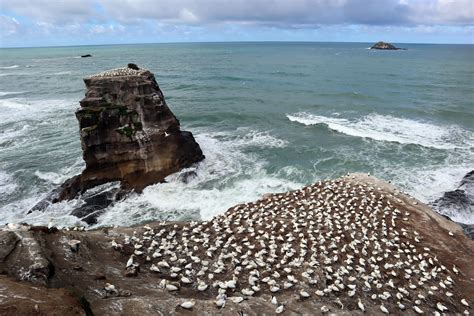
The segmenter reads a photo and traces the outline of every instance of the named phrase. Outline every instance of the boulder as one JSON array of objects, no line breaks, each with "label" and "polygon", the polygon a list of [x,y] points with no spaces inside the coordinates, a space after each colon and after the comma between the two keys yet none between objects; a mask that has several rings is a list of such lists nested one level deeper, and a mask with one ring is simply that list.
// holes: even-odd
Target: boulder
[{"label": "boulder", "polygon": [[[63,185],[52,192],[31,210],[45,209],[49,204],[74,198],[87,190],[105,183],[120,181],[122,191],[118,196],[123,197],[123,191],[127,192],[131,191],[140,192],[148,185],[164,181],[165,177],[204,159],[201,149],[191,133],[180,129],[180,123],[168,106],[152,72],[129,63],[128,67],[115,69],[90,76],[84,79],[87,90],[84,98],[80,102],[80,108],[75,112],[79,125],[83,156],[86,166],[82,173],[66,181]],[[110,205],[102,200],[100,205]],[[92,211],[96,211],[97,207],[91,207]]]}]

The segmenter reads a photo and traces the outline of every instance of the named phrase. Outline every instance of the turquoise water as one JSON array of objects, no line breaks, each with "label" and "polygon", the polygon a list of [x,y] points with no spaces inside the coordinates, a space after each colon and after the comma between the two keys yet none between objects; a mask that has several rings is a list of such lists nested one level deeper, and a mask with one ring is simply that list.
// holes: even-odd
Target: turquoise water
[{"label": "turquoise water", "polygon": [[[202,218],[207,219],[237,203],[256,199],[266,192],[284,191],[325,178],[340,176],[348,172],[368,172],[393,183],[426,202],[439,197],[444,191],[454,189],[462,176],[474,167],[474,45],[402,45],[407,51],[371,51],[368,43],[205,43],[199,44],[162,44],[11,49],[0,49],[0,215],[0,223],[24,221],[45,224],[51,217],[59,225],[77,224],[77,218],[68,215],[72,208],[82,203],[81,199],[52,206],[46,213],[25,214],[27,209],[54,187],[83,168],[77,122],[73,114],[85,92],[82,77],[133,62],[154,72],[169,106],[180,120],[183,128],[194,133],[208,159],[196,166],[198,177],[184,185],[176,174],[168,178],[168,183],[151,186],[141,195],[136,195],[109,208],[97,225],[127,225],[149,220]],[[451,214],[457,221],[474,223],[472,214]],[[93,58],[77,58],[84,54],[92,54]]]}]

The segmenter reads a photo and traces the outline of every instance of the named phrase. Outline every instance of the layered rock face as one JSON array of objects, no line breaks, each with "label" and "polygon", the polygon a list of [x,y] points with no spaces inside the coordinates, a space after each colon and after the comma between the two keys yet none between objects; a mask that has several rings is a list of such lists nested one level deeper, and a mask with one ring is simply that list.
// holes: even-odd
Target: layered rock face
[{"label": "layered rock face", "polygon": [[112,181],[120,181],[123,189],[140,191],[148,185],[162,181],[167,176],[204,159],[201,149],[190,132],[181,131],[179,122],[167,105],[163,95],[152,73],[133,64],[126,67],[103,72],[84,79],[87,89],[84,99],[80,101],[81,108],[75,113],[79,123],[81,141],[86,168],[81,174],[65,182],[51,197],[52,202],[70,199],[92,187]]},{"label": "layered rock face", "polygon": [[106,182],[120,180],[125,187],[140,190],[150,184],[163,180],[166,176],[203,159],[202,151],[190,132],[181,131],[179,122],[167,105],[153,74],[147,70],[126,68],[103,72],[85,79],[87,90],[85,98],[80,102],[81,107],[76,113],[81,131],[81,140],[86,168],[82,174],[83,180]]}]

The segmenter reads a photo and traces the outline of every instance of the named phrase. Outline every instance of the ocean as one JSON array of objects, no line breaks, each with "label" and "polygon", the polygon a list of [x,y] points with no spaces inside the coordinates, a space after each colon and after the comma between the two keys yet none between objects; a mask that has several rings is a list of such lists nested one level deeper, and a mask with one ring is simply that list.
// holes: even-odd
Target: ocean
[{"label": "ocean", "polygon": [[[209,219],[238,203],[252,201],[266,193],[287,191],[322,179],[339,177],[349,172],[365,172],[390,182],[424,202],[429,202],[456,188],[461,178],[474,167],[474,45],[440,45],[398,44],[408,50],[392,51],[376,51],[367,49],[372,43],[211,43],[123,45],[0,49],[0,224],[15,222],[46,224],[51,220],[59,227],[82,224],[70,211],[83,203],[81,199],[55,204],[44,212],[25,212],[50,191],[84,167],[75,112],[85,91],[83,77],[105,70],[124,66],[131,61],[154,73],[169,106],[181,123],[182,129],[192,131],[207,158],[195,167],[197,176],[185,184],[177,174],[169,176],[166,183],[153,185],[108,208],[94,227],[108,225],[132,225],[154,220],[174,220]],[[446,215],[459,222],[474,223],[473,212],[454,212],[447,210]],[[79,58],[85,54],[92,54],[92,58]]]}]

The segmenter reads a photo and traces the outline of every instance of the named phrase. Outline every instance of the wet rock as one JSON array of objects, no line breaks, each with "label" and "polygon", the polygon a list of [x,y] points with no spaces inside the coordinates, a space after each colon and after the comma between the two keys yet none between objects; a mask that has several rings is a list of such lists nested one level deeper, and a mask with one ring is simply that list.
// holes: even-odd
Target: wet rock
[{"label": "wet rock", "polygon": [[99,216],[105,212],[105,208],[122,199],[127,195],[127,191],[117,187],[115,187],[110,189],[106,189],[102,192],[100,188],[91,192],[87,191],[83,196],[85,203],[81,206],[75,209],[70,214],[76,216],[83,221],[90,225],[96,224]]},{"label": "wet rock", "polygon": [[91,54],[84,54],[86,55],[81,55],[81,58],[93,57],[92,56]]},{"label": "wet rock", "polygon": [[[450,219],[455,216],[460,216],[468,218],[474,216],[474,170],[467,173],[462,179],[457,189],[443,193],[443,196],[430,203],[433,208],[437,211]],[[472,224],[468,224],[462,223],[466,234],[473,240],[473,231]]]},{"label": "wet rock", "polygon": [[193,179],[197,177],[197,175],[196,171],[192,170],[191,171],[187,171],[180,174],[178,178],[180,181],[186,184]]}]

